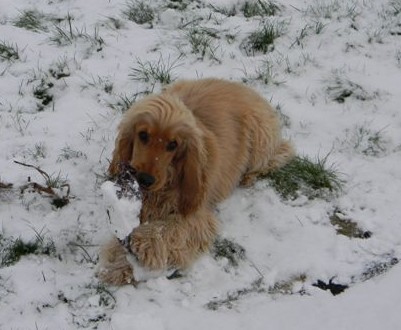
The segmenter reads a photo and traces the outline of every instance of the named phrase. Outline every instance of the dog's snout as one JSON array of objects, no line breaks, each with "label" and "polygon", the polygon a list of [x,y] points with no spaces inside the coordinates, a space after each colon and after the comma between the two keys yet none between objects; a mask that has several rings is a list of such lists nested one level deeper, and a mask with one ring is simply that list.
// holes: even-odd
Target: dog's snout
[{"label": "dog's snout", "polygon": [[151,186],[155,181],[155,177],[146,173],[142,172],[138,172],[140,173],[137,173],[136,177],[139,184],[140,185],[147,188]]}]

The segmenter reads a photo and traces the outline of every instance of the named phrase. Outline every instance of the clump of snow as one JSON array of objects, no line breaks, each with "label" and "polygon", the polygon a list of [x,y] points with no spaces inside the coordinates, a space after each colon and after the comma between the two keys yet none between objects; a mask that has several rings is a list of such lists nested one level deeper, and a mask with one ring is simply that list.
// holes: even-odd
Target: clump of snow
[{"label": "clump of snow", "polygon": [[135,227],[139,225],[139,214],[141,206],[141,200],[137,198],[118,198],[118,192],[120,188],[114,183],[110,181],[106,181],[101,186],[101,190],[103,194],[104,202],[104,207],[107,213],[108,219],[109,217],[110,230],[114,235],[120,239],[124,239],[132,230]]}]

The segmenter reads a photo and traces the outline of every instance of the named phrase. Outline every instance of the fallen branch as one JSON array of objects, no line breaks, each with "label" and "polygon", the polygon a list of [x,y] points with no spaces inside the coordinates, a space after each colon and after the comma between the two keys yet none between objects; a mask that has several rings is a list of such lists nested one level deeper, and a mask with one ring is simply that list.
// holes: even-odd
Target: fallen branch
[{"label": "fallen branch", "polygon": [[14,163],[27,167],[33,168],[37,170],[45,179],[47,181],[51,180],[50,179],[50,176],[44,171],[40,169],[40,168],[33,165],[24,163],[14,160]]},{"label": "fallen branch", "polygon": [[67,188],[66,194],[65,196],[61,196],[53,189],[57,187],[51,187],[49,184],[51,181],[51,176],[47,173],[38,167],[33,165],[20,162],[14,160],[14,163],[37,170],[44,178],[48,186],[45,186],[35,182],[30,182],[30,178],[28,178],[28,183],[20,187],[21,195],[26,191],[26,189],[30,188],[34,191],[40,194],[44,193],[48,195],[52,198],[52,204],[58,208],[65,206],[69,203],[70,193],[70,185],[67,183],[63,183],[56,188],[60,189]]},{"label": "fallen branch", "polygon": [[13,184],[9,183],[6,183],[0,182],[0,189],[9,189],[13,187]]}]

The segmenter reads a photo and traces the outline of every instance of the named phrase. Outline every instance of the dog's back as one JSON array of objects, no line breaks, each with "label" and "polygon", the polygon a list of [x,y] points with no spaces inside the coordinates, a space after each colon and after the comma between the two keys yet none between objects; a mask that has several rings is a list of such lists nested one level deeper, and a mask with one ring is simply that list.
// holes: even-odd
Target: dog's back
[{"label": "dog's back", "polygon": [[199,80],[180,81],[167,87],[164,93],[178,97],[194,115],[200,125],[213,136],[216,144],[216,161],[218,165],[214,174],[216,183],[217,202],[226,198],[242,178],[243,185],[250,185],[258,174],[263,174],[277,167],[284,165],[293,155],[292,147],[287,141],[282,141],[278,116],[269,103],[257,93],[243,84],[215,79],[203,79]]}]

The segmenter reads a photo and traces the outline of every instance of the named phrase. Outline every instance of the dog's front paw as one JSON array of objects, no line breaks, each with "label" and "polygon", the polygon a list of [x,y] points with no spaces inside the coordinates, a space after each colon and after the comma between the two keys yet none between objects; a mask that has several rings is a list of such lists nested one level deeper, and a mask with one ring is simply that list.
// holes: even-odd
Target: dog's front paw
[{"label": "dog's front paw", "polygon": [[100,259],[100,268],[97,274],[101,282],[112,285],[117,285],[136,284],[134,277],[132,264],[127,260],[127,252],[116,237],[105,246],[104,246],[101,252]]},{"label": "dog's front paw", "polygon": [[157,226],[151,223],[147,224],[141,225],[133,230],[131,234],[131,239],[130,246],[133,253],[137,258],[139,262],[142,266],[151,270],[162,270],[167,268],[168,264],[168,253],[166,243],[163,237],[163,227]]}]

